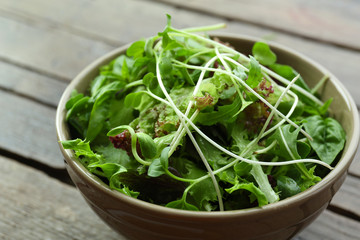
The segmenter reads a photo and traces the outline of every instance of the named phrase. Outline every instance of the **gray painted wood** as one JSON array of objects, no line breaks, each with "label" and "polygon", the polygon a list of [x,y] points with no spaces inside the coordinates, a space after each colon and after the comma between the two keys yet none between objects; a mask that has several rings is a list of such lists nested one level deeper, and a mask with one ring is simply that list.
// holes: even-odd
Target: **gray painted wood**
[{"label": "gray painted wood", "polygon": [[206,13],[210,15],[223,17],[232,20],[240,21],[269,28],[299,36],[310,38],[320,41],[360,50],[360,44],[357,40],[360,36],[360,1],[352,0],[337,1],[335,0],[320,0],[316,1],[306,0],[294,0],[290,1],[276,0],[269,1],[261,0],[254,0],[250,1],[242,0],[223,0],[213,1],[209,4],[208,0],[193,0],[189,1],[179,0],[157,0],[178,7]]},{"label": "gray painted wood", "polygon": [[49,178],[46,174],[37,170],[23,165],[9,159],[0,156],[0,186],[1,190],[0,205],[1,216],[0,221],[0,239],[7,240],[21,240],[25,239],[32,240],[46,239],[67,240],[72,239],[76,240],[93,239],[123,240],[124,238],[117,234],[101,221],[84,201],[79,192],[73,187],[62,183],[54,179]]},{"label": "gray painted wood", "polygon": [[0,148],[28,159],[30,161],[37,161],[55,168],[64,168],[63,159],[58,146],[55,128],[55,108],[45,106],[33,101],[14,95],[4,91],[0,90],[0,107],[1,111],[0,124]]}]

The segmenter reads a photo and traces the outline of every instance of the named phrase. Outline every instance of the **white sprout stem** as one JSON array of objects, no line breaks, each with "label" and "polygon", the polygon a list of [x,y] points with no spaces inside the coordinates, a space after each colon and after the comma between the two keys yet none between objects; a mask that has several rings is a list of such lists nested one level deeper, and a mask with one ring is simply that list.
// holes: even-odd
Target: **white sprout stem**
[{"label": "white sprout stem", "polygon": [[267,152],[274,147],[277,143],[277,142],[275,139],[270,145],[265,148],[257,150],[253,153],[258,154],[262,154]]},{"label": "white sprout stem", "polygon": [[[236,55],[239,55],[241,59],[246,60],[248,63],[250,60],[250,58],[232,48],[208,38],[200,36],[200,35],[189,33],[191,32],[185,32],[179,31],[174,29],[175,33],[169,33],[169,35],[187,35],[198,40],[208,43],[227,51]],[[323,102],[316,97],[311,93],[310,93],[301,87],[297,85],[293,85],[293,88],[296,90],[309,98],[319,105],[323,105]],[[286,85],[287,85],[291,82],[278,74],[267,68],[262,65],[260,65],[262,71],[263,71],[278,80]]]},{"label": "white sprout stem", "polygon": [[[279,197],[272,188],[267,177],[262,168],[261,165],[257,164],[254,164],[250,172],[253,176],[256,182],[257,182],[260,189],[265,195],[269,202],[269,203],[273,203],[279,201]],[[256,161],[257,160],[253,154],[252,159]]]},{"label": "white sprout stem", "polygon": [[[181,125],[181,131],[179,132],[180,127],[179,127],[175,136],[170,144],[170,148],[171,146],[169,153],[169,157],[173,154],[182,138],[184,135],[186,131],[186,129],[182,127],[182,126],[182,122]],[[196,117],[197,116],[199,111],[197,111],[199,110],[195,111],[193,115],[191,116],[190,121],[193,121]],[[185,123],[187,124],[188,127],[189,125],[189,123]]]},{"label": "white sprout stem", "polygon": [[[181,123],[173,140],[171,144],[171,149],[172,148],[169,152],[169,154],[172,154],[174,149],[176,148],[178,143],[183,136],[183,133],[184,135],[185,131],[183,131],[183,123]],[[194,97],[197,93],[199,89],[206,72],[206,70],[202,70],[195,87],[192,96]],[[189,116],[188,115],[193,105],[193,100],[190,100],[185,113],[185,116]],[[208,67],[216,61],[217,57],[218,56],[216,56],[212,58],[206,63],[205,67]],[[193,114],[197,114],[195,116],[195,118],[198,113],[198,111]],[[176,146],[172,145],[174,143],[176,143]]]},{"label": "white sprout stem", "polygon": [[[297,129],[300,128],[299,126],[290,119],[287,117],[282,113],[276,109],[266,100],[262,97],[255,91],[249,86],[240,78],[233,74],[226,71],[220,69],[208,68],[195,66],[187,64],[174,60],[172,60],[176,63],[181,65],[179,66],[182,66],[194,69],[205,69],[209,71],[219,72],[233,77],[243,85],[246,89],[252,93],[261,101],[266,105],[272,110],[275,109],[276,113],[281,117],[286,120],[286,121]],[[307,132],[302,129],[300,130],[308,139],[312,140],[312,138]]]},{"label": "white sprout stem", "polygon": [[[331,170],[334,168],[330,166],[330,165],[322,161],[314,159],[303,159],[293,160],[282,162],[272,162],[254,161],[237,155],[226,149],[214,141],[205,134],[188,118],[182,113],[180,112],[181,117],[188,122],[189,122],[190,126],[202,137],[212,145],[221,151],[230,156],[238,160],[240,160],[250,164],[258,164],[266,166],[281,166],[299,163],[313,163],[321,165]],[[237,161],[233,161],[233,162],[228,164],[221,168],[214,171],[212,173],[217,174],[221,172],[234,165]],[[151,93],[149,93],[153,98],[168,105],[168,107],[172,105],[167,101]],[[201,179],[203,178],[202,176]]]},{"label": "white sprout stem", "polygon": [[[216,54],[223,65],[226,71],[231,72],[231,70],[227,63],[225,61],[222,55],[224,54],[220,54],[220,53],[217,47],[215,47],[215,50]],[[232,78],[234,77],[230,77],[233,83],[240,98],[242,99],[242,95],[239,88],[238,84],[236,84],[236,81]],[[225,55],[224,57],[226,57]],[[230,57],[229,59],[231,59]]]},{"label": "white sprout stem", "polygon": [[[238,55],[244,60],[248,62],[250,61],[250,58],[232,48],[208,38],[200,36],[201,35],[193,34],[188,32],[184,32],[176,30],[175,29],[175,33],[169,33],[169,35],[185,35],[210,44],[214,46],[216,46],[220,48],[236,55]],[[290,81],[281,76],[269,69],[261,65],[260,66],[262,71],[266,72],[268,74],[286,85],[288,85]],[[293,88],[301,93],[311,99],[318,104],[321,105],[323,104],[321,100],[320,100],[310,93],[304,89],[297,85],[294,85]]]},{"label": "white sprout stem", "polygon": [[[185,128],[188,135],[195,147],[206,168],[215,188],[219,204],[219,207],[220,211],[224,211],[224,208],[221,194],[219,186],[215,176],[210,166],[202,152],[202,151],[196,141],[184,120],[184,119],[181,115],[185,116],[184,115],[176,106],[167,91],[164,85],[163,86],[162,78],[160,72],[159,61],[160,61],[156,55],[155,54],[156,60],[156,73],[159,85],[163,93],[169,102],[171,107],[172,107],[175,112],[179,117],[180,120]],[[193,123],[190,120],[189,123]]]},{"label": "white sprout stem", "polygon": [[[258,143],[260,139],[264,137],[264,133],[276,111],[272,110],[262,128],[260,132],[256,138],[248,145],[247,150],[243,152],[242,156],[246,155],[252,148],[254,145]],[[290,83],[285,89],[280,96],[274,106],[275,109],[277,109],[283,98],[287,93],[290,89],[292,84],[294,84],[298,79],[300,75],[297,75]],[[295,108],[298,102],[295,102],[290,110],[296,109]],[[291,112],[291,114],[287,117],[290,117],[292,113],[292,111]]]},{"label": "white sprout stem", "polygon": [[[293,96],[295,100],[294,99],[294,103],[292,107],[286,116],[289,117],[291,116],[294,111],[296,107],[298,102],[298,98],[297,95],[290,91],[289,90],[289,94]],[[283,119],[271,128],[266,131],[262,136],[262,138],[266,136],[277,129],[280,126],[287,120]]]},{"label": "white sprout stem", "polygon": [[244,71],[248,71],[250,70],[246,67],[242,65],[242,64],[235,60],[229,57],[225,56],[224,55],[224,59],[238,66],[244,70]]},{"label": "white sprout stem", "polygon": [[[297,85],[293,85],[293,87],[291,87],[307,97],[312,100],[316,103],[320,105],[323,105],[323,102],[316,97],[311,93],[307,91],[301,87]],[[266,72],[268,74],[272,77],[273,77],[286,85],[288,85],[290,81],[281,76],[267,68],[263,66],[261,66],[262,71]]]},{"label": "white sprout stem", "polygon": [[227,27],[225,23],[222,23],[218,24],[212,25],[200,27],[186,28],[181,30],[184,31],[188,33],[195,32],[205,32],[219,29]]},{"label": "white sprout stem", "polygon": [[285,138],[281,129],[281,127],[279,130],[281,138],[287,151],[292,159],[296,159],[294,155],[290,149]]}]

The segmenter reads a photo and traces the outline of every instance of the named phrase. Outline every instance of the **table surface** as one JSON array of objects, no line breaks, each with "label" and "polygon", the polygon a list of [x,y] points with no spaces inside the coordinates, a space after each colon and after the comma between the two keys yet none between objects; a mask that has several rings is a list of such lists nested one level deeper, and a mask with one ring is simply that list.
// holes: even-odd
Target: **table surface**
[{"label": "table surface", "polygon": [[[173,25],[178,28],[198,26],[226,22],[227,28],[221,31],[255,36],[278,43],[294,49],[321,63],[340,79],[360,106],[360,81],[359,77],[360,61],[360,1],[356,0],[293,0],[289,1],[243,0],[122,0],[29,0],[25,1],[0,0],[0,169],[0,239],[121,239],[125,239],[111,230],[92,212],[71,182],[64,167],[63,158],[58,147],[55,129],[55,117],[56,107],[62,93],[71,80],[87,65],[100,56],[124,44],[153,35],[162,30],[165,25],[167,13],[173,16]],[[345,182],[328,207],[320,217],[294,239],[299,240],[330,239],[341,240],[360,239],[360,161],[358,153],[352,164]]]}]

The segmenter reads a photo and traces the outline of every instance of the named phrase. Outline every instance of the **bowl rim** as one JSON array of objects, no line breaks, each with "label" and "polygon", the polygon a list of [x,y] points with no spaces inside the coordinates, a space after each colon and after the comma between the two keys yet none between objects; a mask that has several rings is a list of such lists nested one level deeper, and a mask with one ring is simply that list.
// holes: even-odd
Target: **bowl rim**
[{"label": "bowl rim", "polygon": [[[308,200],[313,193],[324,189],[338,178],[348,171],[348,168],[352,161],[359,143],[359,114],[355,103],[349,92],[344,86],[331,72],[321,65],[303,54],[295,50],[272,41],[266,41],[270,46],[282,50],[307,62],[324,73],[328,74],[330,80],[338,90],[348,105],[348,108],[351,113],[354,128],[353,129],[354,133],[351,139],[346,140],[348,147],[346,152],[342,155],[341,159],[332,171],[323,178],[319,183],[304,191],[291,197],[261,207],[233,210],[208,212],[204,211],[190,211],[165,207],[127,196],[115,190],[112,190],[96,176],[88,171],[75,157],[72,151],[63,148],[60,141],[66,140],[65,129],[66,122],[64,121],[65,111],[65,104],[76,85],[91,71],[109,61],[125,51],[129,47],[131,43],[119,47],[95,60],[85,68],[72,80],[63,93],[59,102],[56,112],[56,129],[59,146],[67,164],[80,178],[89,180],[86,182],[104,194],[110,195],[115,198],[137,208],[165,216],[167,215],[197,219],[223,219],[235,217],[246,217],[256,214],[270,214],[275,211],[285,208],[290,205]],[[259,38],[241,34],[229,33],[217,33],[210,35],[215,37],[236,39],[250,42],[265,41]]]}]

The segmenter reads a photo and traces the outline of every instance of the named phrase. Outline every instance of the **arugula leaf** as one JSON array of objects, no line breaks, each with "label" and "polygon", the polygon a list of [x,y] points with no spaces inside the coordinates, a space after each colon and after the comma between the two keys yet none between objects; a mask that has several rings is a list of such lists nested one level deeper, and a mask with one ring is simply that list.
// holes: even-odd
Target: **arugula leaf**
[{"label": "arugula leaf", "polygon": [[236,117],[240,110],[242,105],[240,98],[241,97],[236,97],[234,101],[231,104],[227,105],[219,106],[217,111],[214,111],[206,113],[199,113],[197,118],[196,119],[197,122],[203,125],[210,126],[215,124],[219,122],[231,122],[236,120]]},{"label": "arugula leaf", "polygon": [[180,200],[176,200],[168,203],[167,205],[166,203],[166,207],[178,209],[194,211],[199,211],[199,209],[195,206],[186,202],[185,198],[181,198]]},{"label": "arugula leaf", "polygon": [[264,193],[257,187],[252,182],[250,183],[241,183],[238,181],[235,185],[230,188],[224,190],[231,194],[232,193],[239,190],[244,190],[248,191],[253,194],[253,195],[258,202],[258,204],[260,207],[268,204],[268,201]]},{"label": "arugula leaf", "polygon": [[271,203],[273,203],[279,201],[279,197],[272,188],[270,184],[266,174],[263,171],[262,167],[258,164],[254,164],[252,165],[252,169],[250,172],[252,176],[253,176],[259,187],[259,188],[263,193],[266,197],[268,202]]},{"label": "arugula leaf", "polygon": [[[209,211],[214,209],[211,203],[217,201],[217,196],[214,190],[214,187],[211,179],[208,178],[192,186],[188,193],[194,201],[190,202],[195,205],[198,209],[203,210]],[[187,159],[181,158],[173,159],[171,166],[178,170],[183,178],[191,179],[195,179],[201,177],[207,174],[203,169],[199,168],[194,162]]]},{"label": "arugula leaf", "polygon": [[102,157],[98,154],[95,153],[91,150],[89,142],[79,139],[74,139],[76,140],[72,140],[62,141],[61,143],[64,148],[65,149],[69,149],[74,150],[75,154],[75,155],[82,164],[86,167],[90,164],[101,161]]}]

